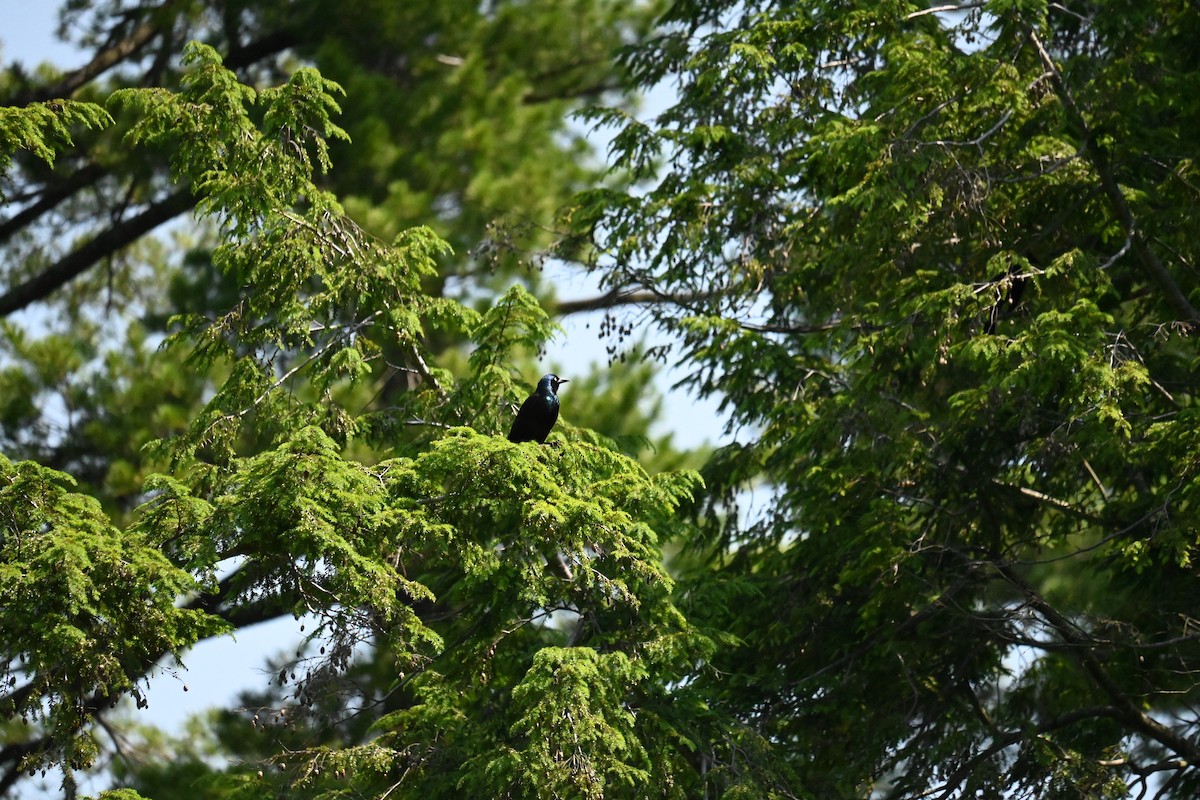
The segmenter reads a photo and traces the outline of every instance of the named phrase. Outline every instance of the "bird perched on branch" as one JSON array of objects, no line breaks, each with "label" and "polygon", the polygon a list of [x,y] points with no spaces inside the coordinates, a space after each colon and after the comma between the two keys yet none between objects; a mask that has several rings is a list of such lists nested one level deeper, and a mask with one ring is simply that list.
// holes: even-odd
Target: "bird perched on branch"
[{"label": "bird perched on branch", "polygon": [[[515,443],[530,441],[544,443],[559,415],[560,402],[557,393],[560,385],[569,381],[554,374],[547,374],[541,378],[536,389],[522,404],[509,432],[508,439]],[[547,560],[547,568],[554,574],[567,581],[573,581],[573,573],[565,557],[549,548],[544,554]]]},{"label": "bird perched on branch", "polygon": [[544,443],[559,415],[560,402],[557,393],[560,385],[569,381],[554,374],[547,374],[541,378],[535,391],[524,401],[519,410],[508,435],[509,440],[516,443],[530,441]]},{"label": "bird perched on branch", "polygon": [[512,427],[509,432],[509,441],[535,441],[540,444],[545,444],[546,439],[558,418],[558,387],[566,383],[566,379],[551,374],[542,376],[538,383],[538,388],[521,405],[521,410],[517,412],[517,419],[512,420]]}]

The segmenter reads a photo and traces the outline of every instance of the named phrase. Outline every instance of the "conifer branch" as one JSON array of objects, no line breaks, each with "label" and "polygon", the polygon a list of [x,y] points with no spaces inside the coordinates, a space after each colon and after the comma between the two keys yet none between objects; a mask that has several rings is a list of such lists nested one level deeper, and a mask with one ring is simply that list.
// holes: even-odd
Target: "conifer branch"
[{"label": "conifer branch", "polygon": [[1116,681],[1102,663],[1094,650],[1096,642],[1078,626],[1056,609],[1033,587],[1008,566],[998,564],[997,568],[1003,578],[1021,593],[1033,609],[1069,647],[1083,671],[1114,705],[1118,718],[1151,739],[1168,748],[1189,763],[1200,763],[1200,748],[1192,741],[1145,713],[1139,705]]}]

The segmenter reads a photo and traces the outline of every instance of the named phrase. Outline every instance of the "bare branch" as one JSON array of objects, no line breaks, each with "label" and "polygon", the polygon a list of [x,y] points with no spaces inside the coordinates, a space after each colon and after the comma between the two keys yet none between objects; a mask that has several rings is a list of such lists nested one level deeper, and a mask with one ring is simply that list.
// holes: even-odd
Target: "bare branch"
[{"label": "bare branch", "polygon": [[802,335],[826,332],[839,329],[860,330],[868,330],[875,326],[859,322],[851,323],[843,319],[834,319],[827,322],[806,325],[800,324],[770,324],[738,323],[739,327],[744,330],[760,333],[778,333],[792,335]]},{"label": "bare branch", "polygon": [[101,232],[39,274],[0,295],[0,317],[7,316],[43,299],[62,286],[84,272],[100,260],[139,238],[165,222],[192,208],[195,202],[190,188],[184,187],[145,208],[141,213],[124,220]]},{"label": "bare branch", "polygon": [[716,297],[718,293],[691,293],[684,295],[672,295],[650,290],[626,289],[614,289],[597,297],[558,302],[554,309],[555,314],[563,316],[631,305],[652,305],[660,303],[670,303],[686,307],[700,301]]},{"label": "bare branch", "polygon": [[985,141],[993,136],[1006,124],[1013,114],[1012,109],[1007,109],[993,126],[972,140],[935,140],[921,143],[927,146],[956,147],[981,147]]},{"label": "bare branch", "polygon": [[934,14],[958,12],[981,8],[986,4],[983,2],[962,2],[935,6],[910,13],[903,18],[907,21],[927,15]]},{"label": "bare branch", "polygon": [[662,302],[664,298],[659,295],[649,291],[629,290],[619,290],[615,289],[597,297],[568,301],[559,301],[554,310],[557,315],[565,316],[571,314],[582,313],[630,305],[642,305]]},{"label": "bare branch", "polygon": [[1084,510],[1077,508],[1068,502],[1044,493],[1029,487],[1007,484],[997,478],[991,482],[996,486],[1011,492],[1017,493],[1072,516],[1093,523],[1098,524],[1102,521],[1094,515]]}]

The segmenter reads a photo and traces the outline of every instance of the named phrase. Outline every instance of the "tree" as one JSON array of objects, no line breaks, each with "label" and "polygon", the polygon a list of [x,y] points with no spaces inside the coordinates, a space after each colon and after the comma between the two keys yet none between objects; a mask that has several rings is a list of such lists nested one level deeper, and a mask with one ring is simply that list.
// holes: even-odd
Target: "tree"
[{"label": "tree", "polygon": [[[11,330],[6,452],[26,454],[4,463],[3,639],[10,677],[5,789],[30,765],[94,761],[91,724],[114,697],[132,694],[156,657],[218,631],[279,613],[314,613],[311,647],[259,696],[272,715],[224,713],[213,727],[221,748],[242,760],[218,769],[194,759],[122,776],[148,796],[188,774],[208,796],[787,797],[1193,797],[1197,792],[1195,558],[1194,281],[1196,16],[1185,3],[974,1],[955,6],[834,0],[675,3],[648,38],[630,35],[618,71],[602,59],[552,94],[676,84],[678,100],[649,121],[617,108],[592,114],[616,129],[612,178],[580,193],[561,213],[562,239],[538,223],[491,239],[478,260],[451,258],[485,234],[452,154],[493,130],[456,123],[438,158],[406,160],[432,191],[375,183],[372,159],[406,158],[421,148],[336,150],[340,75],[265,63],[238,76],[257,30],[268,42],[288,9],[261,5],[208,16],[167,4],[225,50],[192,44],[175,90],[122,89],[102,109],[85,98],[25,106],[0,120],[6,147],[26,150],[7,186],[26,186],[50,154],[117,133],[153,157],[126,179],[127,206],[186,189],[212,227],[174,284],[174,320],[131,327],[115,367],[97,373],[90,408],[144,395],[143,433],[28,435],[39,396],[96,360],[103,328],[37,338]],[[476,307],[447,295],[449,263],[491,290],[518,262],[515,244],[583,259],[607,284],[595,307],[635,301],[678,339],[673,351],[697,393],[723,396],[737,441],[712,454],[701,472],[648,472],[598,433],[568,424],[544,447],[506,443],[502,400],[524,396],[507,365],[550,335],[553,323],[528,291],[517,286]],[[435,32],[474,33],[473,43],[553,24],[516,4],[475,16],[476,27],[395,10],[431,63],[452,67],[484,109],[490,52],[522,76],[541,74],[529,48],[444,47]],[[29,236],[16,266],[35,281],[95,250],[97,235],[56,259],[36,255],[62,240]],[[16,196],[23,214],[89,174],[69,173]],[[97,27],[138,52],[140,10]],[[165,284],[169,259],[145,242],[129,262]],[[99,295],[76,279],[55,300],[95,314]],[[551,140],[557,128],[515,112],[531,94],[511,86],[500,105]],[[322,67],[361,51],[283,44]],[[344,154],[358,190],[338,190],[328,159]],[[565,199],[570,179],[537,200],[535,218]],[[119,269],[111,282],[128,302],[149,304]],[[577,569],[569,582],[544,569],[559,552]],[[666,573],[664,541],[687,545]],[[384,86],[362,68],[354,91]],[[524,213],[523,192],[496,193]],[[389,127],[368,113],[361,135]],[[747,486],[771,499],[746,507]]]},{"label": "tree", "polygon": [[[311,63],[352,93],[339,120],[353,141],[329,143],[340,167],[319,177],[367,230],[386,241],[413,226],[427,225],[456,249],[426,281],[429,292],[492,297],[518,275],[540,294],[546,291],[518,248],[535,248],[546,239],[552,211],[594,174],[577,133],[567,130],[566,115],[581,100],[607,91],[615,82],[609,51],[619,43],[639,35],[650,17],[648,7],[580,1],[573,15],[545,14],[525,4],[499,3],[486,12],[473,3],[405,4],[366,1],[349,9],[323,2],[165,3],[158,6],[109,0],[72,3],[63,11],[63,29],[96,55],[70,73],[6,70],[0,77],[0,99],[15,107],[69,96],[99,102],[120,86],[177,87],[182,73],[177,55],[192,38],[211,44],[245,84],[260,88],[285,81],[299,63]],[[115,330],[131,349],[153,350],[167,317],[182,310],[210,314],[235,300],[238,286],[211,265],[212,239],[204,229],[176,250],[142,238],[158,226],[188,214],[196,202],[188,187],[170,182],[167,153],[145,150],[132,160],[121,139],[129,120],[120,117],[113,126],[74,134],[75,147],[58,152],[53,170],[41,159],[16,152],[10,180],[14,210],[0,229],[8,257],[0,313],[16,324],[52,296],[52,310],[7,345],[15,365],[3,379],[15,383],[0,414],[0,443],[8,453],[27,454],[99,487],[118,504],[137,491],[144,474],[136,454],[143,442],[169,433],[194,412],[205,387],[190,372],[132,357],[120,359],[88,392],[124,394],[107,407],[140,407],[146,413],[108,416],[93,408],[72,369],[107,348]],[[69,430],[40,411],[61,406],[74,411]],[[497,245],[472,259],[472,250],[487,238],[490,224]],[[383,397],[403,388],[398,377],[384,386]],[[441,352],[454,342],[431,342]],[[536,52],[524,44],[545,42]],[[59,337],[41,336],[47,326]],[[159,373],[149,380],[143,366]]]},{"label": "tree", "polygon": [[[0,604],[5,738],[0,749],[0,792],[9,792],[25,774],[62,766],[64,795],[75,795],[74,772],[97,765],[97,723],[122,696],[137,699],[156,662],[204,638],[282,614],[315,615],[309,659],[284,671],[293,718],[348,696],[344,676],[367,643],[389,676],[361,740],[307,743],[308,752],[212,776],[221,791],[265,791],[275,777],[255,773],[274,762],[290,792],[385,791],[403,773],[403,793],[451,794],[466,784],[516,794],[597,795],[607,783],[632,793],[678,765],[657,755],[670,738],[668,686],[710,647],[679,615],[661,562],[660,543],[679,526],[672,511],[698,488],[693,472],[649,473],[600,434],[565,425],[545,449],[506,443],[507,404],[529,390],[512,367],[542,347],[555,328],[530,293],[516,285],[474,307],[447,295],[455,274],[464,296],[509,284],[522,259],[456,257],[500,211],[526,222],[521,245],[536,245],[543,216],[586,175],[578,142],[564,135],[564,115],[574,101],[610,88],[608,49],[638,31],[645,9],[582,2],[574,19],[513,3],[453,8],[358,4],[353,21],[320,3],[131,6],[74,3],[66,17],[98,54],[68,75],[5,73],[0,133],[5,174],[6,312]],[[335,123],[344,89],[303,60],[320,63],[387,107],[385,114],[346,114],[359,127]],[[177,234],[183,254],[144,235],[195,206],[203,226]],[[569,583],[542,569],[558,552],[577,566]],[[336,151],[349,131],[376,144]],[[381,182],[379,166],[407,173],[405,182]],[[533,51],[524,45],[535,34],[562,45]],[[454,775],[443,767],[465,752],[472,760]],[[348,173],[330,170],[334,153],[347,156]]]},{"label": "tree", "polygon": [[[614,292],[653,292],[657,320],[681,339],[676,351],[698,393],[723,395],[739,438],[709,461],[704,564],[687,577],[684,610],[691,622],[736,636],[689,685],[730,728],[700,746],[708,783],[722,796],[905,797],[1193,797],[1200,788],[1195,685],[1200,656],[1191,605],[1196,579],[1196,282],[1197,16],[1189,3],[1064,2],[677,2],[654,40],[628,52],[625,62],[639,85],[677,84],[678,102],[648,122],[612,110],[595,116],[616,128],[617,164],[650,188],[602,188],[581,195],[569,217],[596,244],[592,264]],[[754,515],[737,514],[739,491],[755,482],[772,498]]]}]

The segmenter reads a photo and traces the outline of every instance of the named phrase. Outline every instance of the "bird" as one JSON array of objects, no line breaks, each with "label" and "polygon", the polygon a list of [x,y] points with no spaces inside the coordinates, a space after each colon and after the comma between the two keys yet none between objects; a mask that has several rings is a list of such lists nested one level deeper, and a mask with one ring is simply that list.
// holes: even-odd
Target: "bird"
[{"label": "bird", "polygon": [[534,392],[522,403],[508,435],[510,441],[516,443],[531,441],[544,443],[559,415],[560,402],[557,393],[560,385],[569,381],[554,374],[546,374],[540,380]]}]

